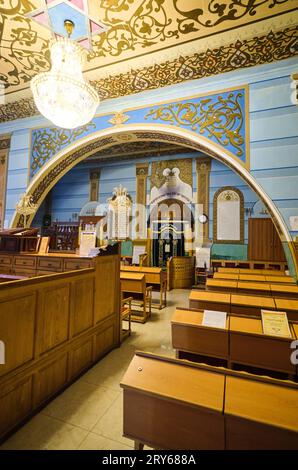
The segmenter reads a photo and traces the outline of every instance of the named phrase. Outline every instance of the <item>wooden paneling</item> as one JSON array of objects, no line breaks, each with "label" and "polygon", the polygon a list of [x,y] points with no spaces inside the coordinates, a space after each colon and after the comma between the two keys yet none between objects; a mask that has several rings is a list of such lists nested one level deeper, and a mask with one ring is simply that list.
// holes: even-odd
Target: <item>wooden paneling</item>
[{"label": "wooden paneling", "polygon": [[71,320],[71,336],[75,336],[93,325],[93,302],[94,284],[94,280],[92,276],[91,278],[87,278],[81,281],[74,282],[72,285],[71,296],[72,311]]},{"label": "wooden paneling", "polygon": [[120,268],[120,257],[118,256],[111,256],[103,258],[101,263],[96,267],[97,273],[96,279],[105,279],[105,285],[104,294],[100,287],[96,289],[95,296],[95,323],[96,323],[119,311],[119,299],[115,294],[115,289],[120,292],[120,278],[119,274]]},{"label": "wooden paneling", "polygon": [[78,269],[82,269],[92,267],[92,261],[83,260],[79,259],[78,260],[74,259],[65,259],[64,262],[64,271],[69,271]]},{"label": "wooden paneling", "polygon": [[34,292],[33,294],[21,296],[20,298],[15,299],[11,296],[0,302],[0,339],[5,343],[5,357],[6,363],[0,366],[0,376],[9,372],[33,359],[34,355],[35,314],[36,308],[36,296]]},{"label": "wooden paneling", "polygon": [[8,390],[0,396],[0,436],[9,430],[18,423],[27,415],[28,415],[32,408],[32,380],[30,376],[29,378],[16,384],[9,390]]},{"label": "wooden paneling", "polygon": [[[178,403],[167,401],[161,398],[146,395],[130,390],[125,390],[124,395],[124,435],[133,439],[142,441],[162,449],[187,450],[187,449],[206,450],[224,450],[224,420],[222,415],[206,411],[204,409],[196,408],[184,403]],[[131,410],[138,410],[137,413]]]},{"label": "wooden paneling", "polygon": [[74,348],[70,353],[69,366],[69,379],[77,375],[85,369],[92,364],[92,349],[93,345],[92,338],[89,338],[87,341]]},{"label": "wooden paneling", "polygon": [[46,289],[42,292],[39,308],[38,321],[38,332],[37,339],[38,353],[41,354],[52,349],[67,340],[69,336],[69,306],[70,288],[69,284],[62,285],[58,284],[57,286]]},{"label": "wooden paneling", "polygon": [[[0,438],[34,411],[37,407],[45,402],[65,386],[76,376],[90,366],[108,351],[120,343],[119,327],[120,323],[119,299],[120,295],[119,285],[120,269],[118,255],[105,255],[94,258],[93,262],[95,267],[83,270],[53,274],[47,270],[47,276],[0,283],[0,339],[5,342],[6,364],[0,367]],[[100,312],[105,321],[94,322],[96,304],[95,297],[101,299]],[[106,274],[111,271],[115,273],[114,280]],[[97,269],[102,263],[105,269]]]},{"label": "wooden paneling", "polygon": [[63,258],[58,258],[39,257],[37,263],[38,269],[45,270],[54,271],[58,272],[63,270]]},{"label": "wooden paneling", "polygon": [[96,359],[97,358],[101,356],[109,350],[110,350],[115,341],[115,325],[113,322],[112,324],[101,331],[95,336],[95,349],[94,354]]},{"label": "wooden paneling", "polygon": [[63,354],[62,356],[58,358],[53,362],[41,368],[36,372],[34,380],[34,405],[35,407],[39,405],[50,397],[67,383],[67,354]]}]

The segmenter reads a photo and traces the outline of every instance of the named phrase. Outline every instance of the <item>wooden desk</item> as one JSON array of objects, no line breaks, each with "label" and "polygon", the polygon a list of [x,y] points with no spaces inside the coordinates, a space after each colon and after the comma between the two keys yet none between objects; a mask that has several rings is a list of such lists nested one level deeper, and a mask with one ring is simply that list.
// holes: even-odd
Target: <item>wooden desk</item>
[{"label": "wooden desk", "polygon": [[270,284],[260,282],[260,283],[257,282],[239,281],[237,285],[237,291],[239,294],[243,293],[259,295],[266,295],[270,296],[271,295]]},{"label": "wooden desk", "polygon": [[[145,323],[151,314],[151,292],[152,288],[146,287],[146,283],[145,274],[140,273],[126,272],[120,272],[120,282],[121,296],[122,298],[132,296],[134,300],[134,303],[140,303],[141,309],[143,310],[139,311],[134,309],[130,320],[138,322]],[[147,308],[147,303],[148,305],[148,311]]]},{"label": "wooden desk", "polygon": [[274,301],[276,309],[280,311],[286,311],[289,320],[296,321],[298,320],[298,300],[287,299],[274,297]]},{"label": "wooden desk", "polygon": [[237,289],[237,281],[232,280],[212,279],[207,279],[206,284],[206,289],[209,290],[213,290],[220,291],[222,290],[226,292],[235,292]]},{"label": "wooden desk", "polygon": [[264,275],[258,274],[239,274],[238,276],[238,280],[241,281],[258,282],[265,282],[266,280]]},{"label": "wooden desk", "polygon": [[229,280],[234,280],[238,281],[239,275],[240,274],[234,273],[229,273],[215,272],[213,276],[214,279]]},{"label": "wooden desk", "polygon": [[264,275],[263,270],[259,269],[247,269],[241,268],[243,269],[239,269],[239,274],[258,275]]},{"label": "wooden desk", "polygon": [[292,334],[292,338],[263,335],[262,322],[260,318],[242,317],[231,315],[229,317],[229,338],[230,342],[229,365],[231,368],[235,364],[240,364],[248,366],[266,369],[284,373],[294,376],[297,368],[291,364],[290,359],[291,350],[290,345],[295,338],[295,334],[290,323],[290,330]]},{"label": "wooden desk", "polygon": [[207,309],[210,310],[214,310],[228,312],[230,311],[231,294],[219,292],[212,292],[204,291],[192,290],[189,297],[189,307],[198,310],[203,310]]},{"label": "wooden desk", "polygon": [[197,366],[178,361],[147,354],[137,354],[131,362],[120,384],[123,389],[124,403],[123,419],[124,427],[124,436],[135,441],[135,448],[142,448],[142,444],[146,443],[152,448],[181,450],[192,449],[224,449],[224,423],[223,408],[225,379],[224,375],[199,369]]},{"label": "wooden desk", "polygon": [[191,353],[228,360],[229,347],[228,338],[228,323],[225,329],[207,327],[202,325],[203,317],[204,313],[201,311],[193,311],[186,309],[177,308],[171,320],[172,332],[172,347],[178,351],[177,357],[183,358],[188,356],[180,353],[182,352]]},{"label": "wooden desk", "polygon": [[238,268],[229,268],[222,267],[218,268],[218,270],[219,273],[235,274],[239,274],[240,269]]},{"label": "wooden desk", "polygon": [[261,309],[274,310],[275,308],[275,303],[273,298],[271,297],[257,296],[247,295],[231,294],[231,305],[230,312],[241,315],[248,315],[261,316]]},{"label": "wooden desk", "polygon": [[298,391],[296,386],[284,383],[282,386],[279,381],[274,381],[266,383],[259,380],[253,380],[253,377],[238,377],[226,376],[225,403],[226,443],[226,449],[240,450],[267,449],[279,450],[286,449],[298,449],[298,412],[297,401]]},{"label": "wooden desk", "polygon": [[160,293],[160,298],[158,308],[161,309],[167,305],[166,295],[167,291],[167,273],[160,268],[156,267],[149,267],[127,266],[121,266],[121,271],[126,272],[132,272],[141,273],[145,274],[146,285],[155,287]]},{"label": "wooden desk", "polygon": [[275,283],[282,284],[296,284],[295,279],[289,276],[279,276],[265,275],[265,280],[271,284]]},{"label": "wooden desk", "polygon": [[209,449],[298,449],[298,429],[297,384],[235,371],[158,356],[148,353],[137,353],[130,364],[120,384],[123,389],[124,402],[123,417],[124,436],[134,440],[136,449],[142,449],[144,444],[157,449],[194,449],[198,450]]},{"label": "wooden desk", "polygon": [[273,296],[291,298],[298,298],[298,286],[294,285],[282,284],[270,284],[270,286],[271,292]]}]

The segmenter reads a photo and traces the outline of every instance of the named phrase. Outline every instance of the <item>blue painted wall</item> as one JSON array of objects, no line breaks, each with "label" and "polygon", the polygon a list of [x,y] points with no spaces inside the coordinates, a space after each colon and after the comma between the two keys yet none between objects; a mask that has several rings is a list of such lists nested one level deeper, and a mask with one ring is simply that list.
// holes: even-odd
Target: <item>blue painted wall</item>
[{"label": "blue painted wall", "polygon": [[[121,110],[125,108],[155,103],[170,99],[221,90],[230,87],[238,87],[244,84],[249,83],[250,128],[251,172],[275,203],[289,226],[289,215],[298,215],[298,108],[291,101],[291,74],[297,70],[297,58],[287,60],[204,79],[186,82],[181,84],[113,100],[107,100],[102,103],[98,111],[102,113],[109,113]],[[0,133],[12,132],[12,137],[8,168],[8,181],[5,220],[8,226],[14,211],[15,205],[19,197],[26,189],[28,181],[28,164],[31,128],[50,124],[45,119],[40,117],[29,118],[7,123],[0,124]],[[109,185],[114,178],[113,173],[113,165],[109,165],[102,173],[102,198],[109,192]],[[76,207],[86,198],[86,190],[80,182],[80,176],[77,172],[78,183],[77,192],[72,204]],[[60,199],[61,204],[55,201],[54,213],[58,211],[62,218],[64,208],[68,214],[72,207],[65,206],[68,199],[64,192],[65,200]],[[220,180],[219,167],[215,167],[212,176],[212,191],[218,185]],[[253,201],[248,189],[246,199],[247,205]],[[127,182],[128,189],[132,191],[133,181]],[[72,185],[68,181],[68,195],[72,192]],[[62,191],[61,185],[57,184],[57,191]],[[67,188],[67,176],[64,182]],[[296,231],[291,234],[296,235]]]}]

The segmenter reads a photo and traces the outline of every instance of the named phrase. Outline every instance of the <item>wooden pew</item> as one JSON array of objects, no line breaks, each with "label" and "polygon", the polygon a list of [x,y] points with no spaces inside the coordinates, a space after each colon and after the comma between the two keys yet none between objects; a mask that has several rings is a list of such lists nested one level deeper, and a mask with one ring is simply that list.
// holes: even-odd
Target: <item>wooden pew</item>
[{"label": "wooden pew", "polygon": [[298,320],[298,300],[281,298],[274,297],[275,308],[280,311],[284,311],[287,313],[288,319],[294,321]]},{"label": "wooden pew", "polygon": [[256,282],[229,280],[219,279],[207,279],[206,284],[206,289],[213,291],[220,291],[243,294],[274,296],[290,298],[298,298],[298,286],[290,284],[279,284],[275,283],[271,284],[263,282]]},{"label": "wooden pew", "polygon": [[286,450],[298,448],[298,434],[297,417],[298,412],[297,401],[297,384],[262,377],[226,374],[225,401],[225,428],[226,450]]},{"label": "wooden pew", "polygon": [[[167,273],[160,268],[156,267],[151,267],[125,266],[121,266],[121,272],[134,272],[141,273],[145,274],[146,285],[152,286],[153,290],[158,290],[160,294],[158,308],[161,309],[167,305],[167,301],[166,297],[167,293]],[[152,307],[154,304],[152,301]]]},{"label": "wooden pew", "polygon": [[140,311],[134,309],[130,320],[138,322],[145,323],[151,314],[151,303],[152,287],[146,285],[145,275],[140,273],[124,272],[120,272],[120,283],[121,297],[130,296],[134,298],[134,303],[140,306],[142,310]]},{"label": "wooden pew", "polygon": [[211,278],[206,280],[206,290],[210,290],[223,291],[229,293],[238,291],[237,290],[237,286],[238,282],[239,281],[226,279],[227,280],[221,279],[213,279]]},{"label": "wooden pew", "polygon": [[[286,305],[287,307],[291,306],[291,310],[287,308],[280,308],[276,306],[275,299],[272,297],[235,294],[231,294],[223,292],[207,291],[200,291],[195,289],[191,291],[189,298],[189,308],[199,310],[215,310],[243,315],[261,316],[261,309],[272,310],[282,310],[288,312],[288,319],[295,321],[298,317],[298,302],[285,299],[285,302],[290,302],[290,304],[280,303],[278,305]],[[283,300],[279,298],[279,302]]]},{"label": "wooden pew", "polygon": [[198,449],[224,449],[224,418],[223,413],[225,376],[216,372],[202,369],[197,366],[188,365],[178,361],[143,353],[137,353],[130,364],[120,384],[123,389],[124,406],[123,425],[123,436],[135,440],[135,449],[140,449],[145,444],[158,449],[173,449],[177,450]]},{"label": "wooden pew", "polygon": [[[272,336],[263,334],[262,323],[260,318],[227,314],[227,320],[225,329],[213,327],[207,327],[202,324],[204,312],[177,308],[171,320],[172,332],[172,345],[176,352],[178,358],[207,363],[213,365],[223,365],[232,369],[236,364],[244,369],[247,367],[261,369],[275,373],[282,373],[292,378],[296,373],[296,366],[290,363],[291,350],[290,345],[292,341],[297,339],[298,323],[290,323],[291,338]],[[216,363],[213,358],[219,359]]]},{"label": "wooden pew", "polygon": [[261,316],[261,309],[270,310],[275,310],[275,303],[272,297],[236,294],[231,294],[231,304],[230,313],[253,316]]},{"label": "wooden pew", "polygon": [[205,327],[202,323],[204,312],[199,310],[194,310],[177,308],[171,320],[172,340],[172,345],[177,354],[177,358],[194,360],[192,355],[196,355],[223,360],[226,367],[228,365],[229,351],[228,322],[225,329]]},{"label": "wooden pew", "polygon": [[290,346],[292,341],[297,339],[293,325],[290,321],[289,325],[292,338],[273,336],[267,335],[263,333],[262,322],[261,318],[243,317],[230,314],[228,327],[229,331],[229,367],[233,368],[235,364],[259,368],[287,374],[293,379],[296,374],[296,366],[292,364],[290,360],[291,350]]},{"label": "wooden pew", "polygon": [[270,449],[298,449],[298,415],[297,398],[298,384],[205,365],[188,362],[147,353],[136,353],[127,370],[120,384],[123,389],[124,404],[123,413],[123,436],[134,440],[136,449],[142,449],[145,444],[156,449],[181,450],[193,449],[198,450]]},{"label": "wooden pew", "polygon": [[288,276],[272,276],[256,274],[252,274],[224,273],[217,272],[213,274],[213,279],[222,280],[246,281],[253,282],[266,282],[272,284],[286,284],[295,285],[296,283],[292,277]]},{"label": "wooden pew", "polygon": [[231,268],[220,267],[217,272],[222,273],[238,274],[259,275],[278,276],[287,277],[285,273],[285,271],[279,271],[264,269],[253,269],[235,268]]},{"label": "wooden pew", "polygon": [[219,311],[230,312],[231,294],[228,293],[216,292],[217,293],[211,292],[195,290],[192,290],[189,297],[189,307],[193,309],[200,310],[206,310],[204,309],[213,310],[217,310]]}]

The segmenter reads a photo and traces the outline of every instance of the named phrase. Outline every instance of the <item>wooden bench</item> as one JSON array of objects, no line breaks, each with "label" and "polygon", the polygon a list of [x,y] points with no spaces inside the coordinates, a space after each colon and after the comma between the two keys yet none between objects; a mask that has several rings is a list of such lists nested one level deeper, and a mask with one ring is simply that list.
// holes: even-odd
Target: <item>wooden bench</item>
[{"label": "wooden bench", "polygon": [[279,284],[275,283],[271,284],[264,282],[250,282],[246,280],[242,281],[218,279],[207,279],[206,284],[206,289],[213,291],[222,291],[226,292],[243,294],[260,295],[274,296],[290,298],[298,298],[298,286],[290,284]]},{"label": "wooden bench", "polygon": [[204,326],[202,323],[204,312],[177,308],[171,320],[172,332],[172,345],[176,352],[178,358],[208,363],[214,365],[214,358],[218,359],[215,365],[223,365],[232,369],[235,365],[254,368],[285,374],[292,379],[296,374],[296,366],[290,363],[291,350],[290,345],[292,341],[297,339],[298,324],[290,322],[291,338],[272,336],[263,334],[262,323],[260,318],[227,314],[227,320],[225,329]]},{"label": "wooden bench", "polygon": [[156,449],[191,450],[273,449],[298,449],[298,413],[297,400],[298,384],[205,365],[163,357],[147,353],[136,353],[127,370],[120,384],[123,389],[124,406],[123,411],[123,435],[135,441],[135,449],[142,449],[145,444]]},{"label": "wooden bench", "polygon": [[189,307],[198,310],[206,310],[204,309],[213,310],[217,310],[219,311],[230,312],[231,294],[227,293],[217,292],[216,293],[204,291],[192,290],[189,297]]},{"label": "wooden bench", "polygon": [[253,270],[258,269],[262,269],[275,272],[279,272],[284,271],[288,269],[287,262],[283,261],[279,262],[266,261],[250,260],[219,260],[211,259],[211,267],[216,269],[225,268],[232,268],[249,269]]},{"label": "wooden bench", "polygon": [[[121,266],[121,272],[130,272],[141,273],[145,275],[146,285],[151,286],[153,290],[158,290],[160,294],[159,297],[159,301],[158,308],[161,309],[167,305],[167,273],[160,268],[156,267],[151,267],[125,266]],[[155,305],[152,301],[152,307]]]},{"label": "wooden bench", "polygon": [[194,289],[190,292],[189,301],[189,308],[197,310],[216,310],[234,314],[260,316],[262,309],[269,310],[275,310],[284,311],[287,313],[289,320],[293,321],[298,320],[298,300],[274,297],[239,294],[231,294],[223,292],[209,291],[201,291]]},{"label": "wooden bench", "polygon": [[151,315],[151,305],[152,287],[146,285],[145,275],[140,273],[122,272],[120,274],[120,287],[122,300],[126,294],[133,298],[133,303],[141,308],[141,312],[140,310],[133,309],[131,316],[131,320],[138,322],[145,323]]},{"label": "wooden bench", "polygon": [[286,284],[295,285],[296,283],[292,277],[288,276],[270,276],[262,274],[247,274],[231,273],[227,273],[215,272],[212,279],[221,280],[247,281],[252,282],[266,282],[272,284]]}]

